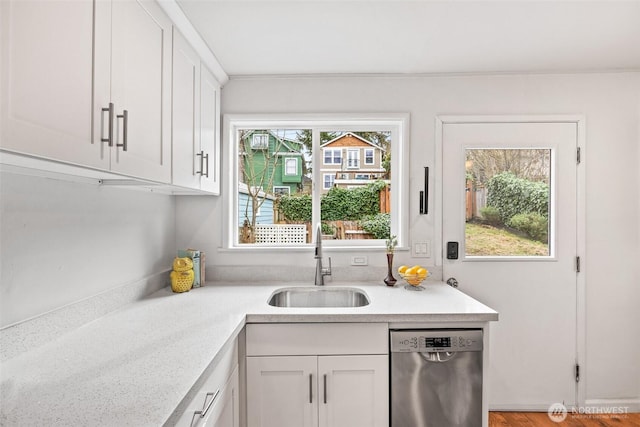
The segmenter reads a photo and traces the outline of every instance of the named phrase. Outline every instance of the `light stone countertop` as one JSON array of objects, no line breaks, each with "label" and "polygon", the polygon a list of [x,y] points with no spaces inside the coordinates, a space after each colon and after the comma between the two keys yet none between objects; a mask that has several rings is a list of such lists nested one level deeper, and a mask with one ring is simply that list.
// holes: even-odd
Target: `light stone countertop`
[{"label": "light stone countertop", "polygon": [[216,363],[221,349],[236,337],[246,323],[285,322],[434,322],[442,323],[498,321],[498,313],[470,297],[442,283],[426,282],[422,292],[407,291],[399,284],[393,288],[371,283],[341,283],[341,285],[362,288],[372,302],[368,306],[356,308],[280,308],[268,306],[267,300],[276,288],[297,285],[288,283],[249,285],[211,283],[183,294],[174,294],[168,287],[85,325],[49,343],[8,360],[0,365],[0,425],[13,426],[33,425],[62,426],[159,426],[171,419],[174,411],[208,366]]}]

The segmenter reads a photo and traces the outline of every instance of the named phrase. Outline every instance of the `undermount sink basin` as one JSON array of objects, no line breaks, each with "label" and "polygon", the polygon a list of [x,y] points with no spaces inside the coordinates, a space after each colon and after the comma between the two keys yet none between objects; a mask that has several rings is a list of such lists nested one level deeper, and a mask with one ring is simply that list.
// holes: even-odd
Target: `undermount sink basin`
[{"label": "undermount sink basin", "polygon": [[271,296],[268,301],[269,305],[277,307],[296,307],[300,308],[323,307],[360,307],[368,305],[370,302],[368,296],[361,290],[355,288],[341,287],[322,287],[315,286],[311,287],[296,287],[277,289]]}]

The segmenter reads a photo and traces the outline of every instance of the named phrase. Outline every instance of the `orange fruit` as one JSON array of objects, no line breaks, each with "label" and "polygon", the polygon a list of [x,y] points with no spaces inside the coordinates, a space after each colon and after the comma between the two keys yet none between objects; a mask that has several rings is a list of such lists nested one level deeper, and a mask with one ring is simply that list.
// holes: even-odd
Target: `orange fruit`
[{"label": "orange fruit", "polygon": [[420,267],[419,269],[418,267],[416,274],[417,274],[419,278],[423,279],[426,278],[427,274],[428,274],[428,270],[426,268]]},{"label": "orange fruit", "polygon": [[398,268],[398,273],[402,274],[406,272],[406,271],[409,267],[405,266],[407,265],[403,265]]}]

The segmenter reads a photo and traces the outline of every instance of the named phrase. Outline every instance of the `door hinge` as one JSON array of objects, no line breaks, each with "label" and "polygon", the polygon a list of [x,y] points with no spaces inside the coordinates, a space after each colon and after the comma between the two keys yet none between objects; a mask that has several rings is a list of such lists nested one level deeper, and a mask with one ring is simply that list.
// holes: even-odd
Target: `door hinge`
[{"label": "door hinge", "polygon": [[579,273],[581,269],[581,265],[580,261],[581,261],[579,256],[576,256],[576,272],[578,272]]},{"label": "door hinge", "polygon": [[580,164],[581,162],[581,148],[579,147],[577,147],[577,155],[576,153],[577,164]]},{"label": "door hinge", "polygon": [[580,380],[580,366],[581,365],[577,364],[575,366],[575,381],[577,384]]}]

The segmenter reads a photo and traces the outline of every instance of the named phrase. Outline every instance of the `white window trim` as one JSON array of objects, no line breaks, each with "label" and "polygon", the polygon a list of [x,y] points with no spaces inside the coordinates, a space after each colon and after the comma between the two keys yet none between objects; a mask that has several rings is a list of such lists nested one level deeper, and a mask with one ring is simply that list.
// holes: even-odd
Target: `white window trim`
[{"label": "white window trim", "polygon": [[[251,141],[250,145],[252,149],[257,150],[261,150],[268,149],[269,147],[269,134],[259,133],[261,134],[255,134],[251,135]],[[260,137],[260,139],[266,139],[266,145],[262,144],[255,144],[255,142],[257,138],[255,137]]]},{"label": "white window trim", "polygon": [[[375,150],[372,148],[365,148],[364,151],[364,164],[367,165],[371,165],[375,164]],[[367,160],[368,158],[367,153],[371,153],[371,160],[369,163]]]},{"label": "white window trim", "polygon": [[[323,148],[322,158],[323,164],[324,165],[340,165],[342,162],[342,150],[339,148]],[[340,154],[340,161],[336,162],[334,161],[335,157],[335,152],[339,152]],[[326,162],[326,153],[327,153],[330,152],[331,154],[330,158],[330,162]]]},{"label": "white window trim", "polygon": [[[335,182],[335,173],[324,173],[322,179],[322,186],[324,190],[328,190],[332,188]],[[330,183],[330,186],[328,187],[326,186],[327,182],[326,177],[334,177],[331,179],[332,178],[329,179]]]},{"label": "white window trim", "polygon": [[[298,173],[298,158],[294,157],[285,157],[284,160],[284,166],[283,164],[284,170],[284,175],[287,176],[296,176]],[[292,160],[295,164],[293,173],[288,173],[287,170],[287,163]]]},{"label": "white window trim", "polygon": [[288,186],[273,186],[274,194],[275,194],[277,189],[284,189],[286,190],[286,194],[289,195],[291,194],[291,188]]},{"label": "white window trim", "polygon": [[[320,132],[340,130],[345,131],[391,131],[391,180],[395,189],[391,193],[392,211],[397,212],[391,218],[391,233],[398,236],[398,250],[407,250],[409,246],[409,173],[409,140],[410,118],[408,113],[320,114],[224,114],[223,138],[226,148],[223,166],[223,170],[229,178],[226,182],[226,190],[222,195],[225,211],[224,224],[231,224],[237,212],[238,168],[234,164],[238,158],[238,148],[235,142],[238,130],[265,129],[273,128],[284,129],[312,129],[314,143],[313,152],[320,151]],[[223,238],[223,247],[235,250],[282,250],[297,251],[313,245],[302,245],[298,248],[288,247],[273,247],[264,248],[254,245],[238,244],[238,227],[227,226]],[[325,247],[332,248],[384,250],[384,240],[366,240],[325,241]],[[323,159],[316,155],[313,160],[313,191],[322,191],[322,184],[321,167]],[[312,223],[320,222],[319,197],[314,197]]]},{"label": "white window trim", "polygon": [[[357,149],[347,149],[346,157],[347,161],[347,165],[346,168],[349,169],[360,169],[360,150],[359,148]],[[351,161],[355,161],[356,165],[351,165]]]}]

